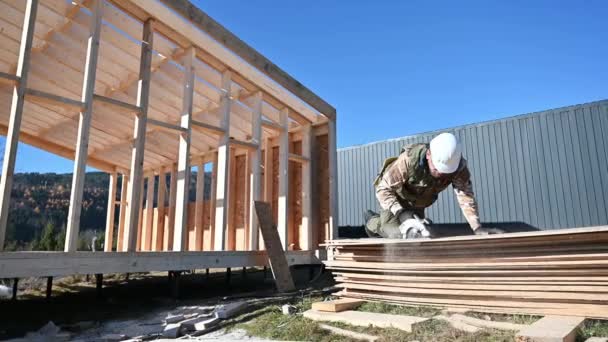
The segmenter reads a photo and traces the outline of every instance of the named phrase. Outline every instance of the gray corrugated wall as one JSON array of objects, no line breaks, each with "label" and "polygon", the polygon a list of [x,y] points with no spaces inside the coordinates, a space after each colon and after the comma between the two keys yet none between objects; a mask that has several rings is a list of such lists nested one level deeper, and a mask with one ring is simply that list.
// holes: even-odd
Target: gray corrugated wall
[{"label": "gray corrugated wall", "polygon": [[[438,133],[446,131],[454,133],[463,145],[463,154],[469,164],[482,222],[522,222],[541,229],[576,227],[608,224],[608,100],[544,111],[493,121],[469,125],[338,150],[340,226],[362,225],[362,212],[366,209],[378,210],[372,183],[384,159],[398,154],[403,145],[415,142],[427,142]],[[461,223],[465,222],[450,186],[427,212],[427,216],[439,223]]]}]

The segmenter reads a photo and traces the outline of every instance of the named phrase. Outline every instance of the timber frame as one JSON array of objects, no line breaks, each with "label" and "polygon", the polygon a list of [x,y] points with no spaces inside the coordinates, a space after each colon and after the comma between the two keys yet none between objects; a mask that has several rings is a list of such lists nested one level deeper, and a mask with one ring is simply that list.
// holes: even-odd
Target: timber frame
[{"label": "timber frame", "polygon": [[[91,263],[77,247],[86,166],[110,173],[104,253],[96,253],[106,272],[118,272],[126,257],[143,266],[128,272],[238,266],[261,266],[266,264],[252,201],[265,200],[272,205],[282,246],[294,256],[289,263],[313,263],[320,242],[337,237],[337,190],[336,113],[335,109],[188,1],[181,0],[0,0],[0,133],[7,135],[0,184],[0,278],[56,275],[43,272],[45,263],[65,259],[70,274],[85,273]],[[18,141],[75,161],[64,252],[49,252],[53,257],[23,252],[2,252],[6,235]],[[18,269],[32,261],[38,265],[25,274]],[[182,257],[188,259],[187,265],[178,265]],[[161,254],[174,261],[162,262]],[[191,184],[197,196],[190,197]]]}]

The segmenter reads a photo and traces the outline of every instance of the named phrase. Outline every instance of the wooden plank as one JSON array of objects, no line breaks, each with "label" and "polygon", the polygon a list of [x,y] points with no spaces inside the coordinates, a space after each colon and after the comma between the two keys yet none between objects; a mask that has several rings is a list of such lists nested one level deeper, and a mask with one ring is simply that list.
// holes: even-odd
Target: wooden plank
[{"label": "wooden plank", "polygon": [[147,122],[147,123],[151,125],[156,126],[161,129],[167,129],[169,132],[174,133],[180,132],[183,133],[187,133],[187,129],[178,125],[176,125],[158,120],[153,119],[148,117]]},{"label": "wooden plank", "polygon": [[255,201],[255,209],[265,246],[269,259],[269,263],[275,279],[278,292],[287,292],[295,290],[295,286],[287,262],[282,242],[277,231],[274,226],[273,222],[271,209],[269,204],[265,202]]},{"label": "wooden plank", "polygon": [[25,10],[21,40],[16,75],[21,80],[17,84],[13,85],[12,96],[9,118],[0,183],[0,193],[2,197],[0,199],[0,252],[4,247],[6,230],[10,208],[9,208],[15,164],[23,111],[25,99],[24,99],[30,64],[30,59],[35,27],[38,2],[37,0],[27,0],[25,6]]},{"label": "wooden plank", "polygon": [[127,224],[125,228],[125,240],[124,244],[129,252],[135,250],[137,241],[136,230],[139,225],[139,205],[134,205],[141,202],[141,191],[140,186],[143,176],[143,166],[146,135],[146,128],[150,88],[151,72],[151,64],[153,45],[153,20],[147,20],[144,25],[141,49],[140,66],[137,105],[141,110],[135,117],[134,142],[132,150],[130,173],[130,185],[128,193],[129,211]]},{"label": "wooden plank", "polygon": [[141,110],[138,106],[128,103],[112,98],[105,96],[97,94],[93,94],[93,100],[96,101],[100,102],[104,104],[110,105],[117,108],[118,109],[124,110],[130,112],[138,112]]},{"label": "wooden plank", "polygon": [[248,206],[247,210],[249,214],[248,216],[249,236],[249,250],[259,250],[259,227],[258,220],[255,214],[255,201],[262,201],[261,176],[262,168],[261,161],[262,131],[262,104],[263,98],[261,92],[257,92],[253,97],[254,107],[252,113],[252,143],[257,145],[255,150],[251,151],[249,157],[251,170],[250,171],[249,185],[250,189]]},{"label": "wooden plank", "polygon": [[354,332],[349,330],[339,328],[324,324],[319,324],[319,328],[330,332],[330,333],[339,335],[358,340],[373,342],[379,339],[379,337],[361,333]]},{"label": "wooden plank", "polygon": [[80,111],[75,155],[74,170],[72,180],[70,203],[68,214],[66,230],[65,251],[67,252],[76,251],[78,242],[78,235],[80,227],[80,218],[88,152],[89,138],[93,107],[93,97],[95,86],[101,26],[102,22],[102,0],[93,0],[94,2],[90,27],[90,35],[88,41],[85,70],[83,84],[83,88],[81,100],[84,104],[84,108]]},{"label": "wooden plank", "polygon": [[279,137],[279,162],[278,207],[278,230],[282,245],[285,250],[288,250],[289,242],[289,238],[288,234],[289,230],[288,224],[289,208],[289,174],[288,170],[289,166],[289,133],[287,128],[288,126],[288,110],[284,108],[281,112],[280,123],[283,128]]},{"label": "wooden plank", "polygon": [[117,252],[122,252],[126,249],[123,245],[124,241],[124,231],[126,220],[128,205],[127,197],[129,185],[129,176],[123,173],[122,175],[121,186],[119,218],[119,222],[117,238]]},{"label": "wooden plank", "polygon": [[222,135],[226,132],[223,128],[214,126],[200,121],[195,120],[191,120],[192,128],[206,133],[210,133],[216,135]]},{"label": "wooden plank", "polygon": [[203,250],[203,233],[204,229],[203,224],[203,218],[205,183],[205,164],[201,161],[197,166],[196,189],[195,216],[195,250]]},{"label": "wooden plank", "polygon": [[[334,120],[336,116],[336,110],[330,105],[312,92],[254,49],[248,45],[187,0],[161,0],[168,6],[197,27],[211,36],[216,42],[220,42],[230,50],[264,74],[329,118]],[[212,54],[224,61],[231,67],[256,84],[258,79],[255,74],[232,58],[228,58],[225,53],[218,48],[205,44],[201,41],[198,45],[202,48],[206,48]],[[189,34],[190,28],[182,26],[178,19],[167,14],[163,16],[163,21],[185,36],[195,40],[198,36],[194,37]],[[263,87],[261,88],[284,101],[284,93],[274,87]],[[147,10],[154,16],[160,15],[161,9],[152,9],[146,6],[139,6]],[[305,110],[300,106],[291,107],[304,114],[310,112]]]},{"label": "wooden plank", "polygon": [[378,313],[354,311],[330,312],[322,312],[313,310],[304,311],[304,317],[317,321],[327,321],[343,323],[351,325],[367,327],[372,326],[382,328],[396,328],[408,332],[412,332],[412,329],[415,325],[428,320],[428,318],[402,315],[397,315]]},{"label": "wooden plank", "polygon": [[108,198],[108,202],[106,224],[104,244],[104,252],[111,252],[113,249],[113,243],[115,216],[116,197],[117,181],[117,172],[109,173]]},{"label": "wooden plank", "polygon": [[[313,240],[313,223],[314,221],[312,217],[312,175],[313,169],[311,163],[307,162],[302,164],[301,168],[302,176],[301,209],[302,217],[300,239],[300,248],[304,250],[312,250],[315,244]],[[308,161],[312,160],[312,128],[310,125],[305,127],[302,133],[302,154]]]},{"label": "wooden plank", "polygon": [[166,226],[165,231],[163,242],[163,251],[171,251],[173,247],[174,232],[175,222],[175,205],[176,201],[177,175],[177,166],[173,165],[171,168],[170,177],[170,187],[169,200],[168,221]]},{"label": "wooden plank", "polygon": [[146,216],[145,225],[142,231],[143,233],[141,237],[143,241],[142,246],[142,251],[152,251],[153,235],[154,208],[154,198],[155,178],[154,174],[150,174],[147,179],[146,206],[145,205]]},{"label": "wooden plank", "polygon": [[211,185],[210,212],[210,220],[209,224],[210,236],[209,243],[204,244],[209,247],[204,250],[214,250],[215,230],[216,218],[215,220],[216,215],[217,187],[218,161],[218,153],[213,151],[212,158],[212,162]]},{"label": "wooden plank", "polygon": [[254,151],[259,148],[259,144],[253,142],[243,141],[235,139],[231,139],[230,141],[230,145],[235,148],[242,148],[250,151]]},{"label": "wooden plank", "polygon": [[515,340],[519,342],[574,342],[578,333],[578,329],[585,319],[581,317],[557,316],[546,316],[518,332]]},{"label": "wooden plank", "polygon": [[195,53],[194,48],[190,47],[187,51],[184,58],[183,91],[181,119],[180,126],[184,130],[179,138],[178,163],[178,176],[176,197],[177,199],[175,213],[176,217],[173,246],[173,251],[182,251],[187,250],[187,246],[186,242],[188,229],[188,218],[189,186],[191,173],[190,158],[191,136],[191,123],[193,112],[194,80],[195,72],[193,66],[193,61],[195,57]]},{"label": "wooden plank", "polygon": [[339,312],[354,309],[362,305],[365,301],[357,299],[345,298],[339,298],[341,299],[332,300],[328,301],[316,302],[312,304],[312,309],[317,311],[334,312]]},{"label": "wooden plank", "polygon": [[163,241],[165,234],[165,197],[167,184],[166,183],[166,171],[164,167],[162,167],[158,170],[159,178],[158,186],[157,203],[157,215],[156,228],[153,234],[153,238],[154,246],[153,244],[154,251],[163,251]]},{"label": "wooden plank", "polygon": [[265,139],[264,162],[264,200],[269,203],[272,203],[273,199],[272,198],[273,189],[272,188],[273,183],[272,158],[272,141],[270,137]]},{"label": "wooden plank", "polygon": [[310,160],[310,159],[304,156],[292,153],[289,153],[288,156],[289,161],[294,161],[301,164],[305,164],[309,162]]},{"label": "wooden plank", "polygon": [[226,242],[226,231],[229,212],[228,198],[229,194],[230,176],[230,115],[231,101],[230,97],[231,75],[229,71],[225,71],[222,76],[222,80],[224,93],[222,99],[221,107],[222,113],[221,127],[224,131],[224,135],[221,137],[218,149],[216,188],[215,217],[214,250],[219,251],[224,250]]},{"label": "wooden plank", "polygon": [[3,72],[0,72],[0,83],[9,85],[13,86],[17,85],[20,79],[20,78],[15,75]]}]

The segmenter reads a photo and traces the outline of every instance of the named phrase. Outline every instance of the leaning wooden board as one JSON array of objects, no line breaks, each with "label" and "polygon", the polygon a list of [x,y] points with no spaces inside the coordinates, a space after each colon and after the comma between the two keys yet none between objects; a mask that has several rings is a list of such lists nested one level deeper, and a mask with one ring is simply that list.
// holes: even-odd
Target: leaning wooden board
[{"label": "leaning wooden board", "polygon": [[258,219],[265,247],[268,254],[270,267],[275,279],[277,288],[279,292],[287,292],[295,290],[295,287],[281,243],[278,233],[273,223],[271,208],[269,204],[265,202],[255,201],[255,209]]}]

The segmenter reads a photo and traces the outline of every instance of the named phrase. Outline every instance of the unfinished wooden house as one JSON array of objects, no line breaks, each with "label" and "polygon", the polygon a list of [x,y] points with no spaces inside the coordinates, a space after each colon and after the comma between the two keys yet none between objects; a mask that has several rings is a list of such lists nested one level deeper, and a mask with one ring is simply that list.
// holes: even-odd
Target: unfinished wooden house
[{"label": "unfinished wooden house", "polygon": [[[64,252],[0,252],[0,278],[96,273],[157,271],[205,268],[261,266],[267,263],[252,205],[254,200],[271,201],[281,242],[291,264],[314,264],[319,242],[337,235],[336,130],[336,110],[186,0],[0,0],[0,129],[6,138],[0,189],[0,251],[4,245],[18,141],[75,160]],[[105,252],[76,251],[86,165],[110,173]],[[195,183],[196,196],[189,196],[189,183]],[[205,169],[211,173],[211,182],[204,182]]]}]

